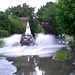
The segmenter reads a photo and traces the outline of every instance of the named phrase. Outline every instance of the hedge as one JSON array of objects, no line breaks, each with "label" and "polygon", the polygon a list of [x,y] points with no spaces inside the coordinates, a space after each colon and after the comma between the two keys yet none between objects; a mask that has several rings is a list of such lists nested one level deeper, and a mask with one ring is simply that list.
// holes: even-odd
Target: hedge
[{"label": "hedge", "polygon": [[1,48],[4,42],[2,42],[4,41],[0,39],[0,48]]},{"label": "hedge", "polygon": [[9,36],[10,35],[8,31],[6,30],[0,30],[0,38]]}]

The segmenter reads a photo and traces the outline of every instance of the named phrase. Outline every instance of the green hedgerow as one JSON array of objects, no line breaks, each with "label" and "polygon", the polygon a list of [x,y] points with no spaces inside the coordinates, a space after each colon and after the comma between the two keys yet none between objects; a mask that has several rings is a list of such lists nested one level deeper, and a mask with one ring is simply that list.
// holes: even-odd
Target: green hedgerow
[{"label": "green hedgerow", "polygon": [[0,30],[0,38],[9,36],[10,35],[8,31],[6,30]]},{"label": "green hedgerow", "polygon": [[3,40],[0,39],[0,46],[1,48],[4,42],[3,41]]}]

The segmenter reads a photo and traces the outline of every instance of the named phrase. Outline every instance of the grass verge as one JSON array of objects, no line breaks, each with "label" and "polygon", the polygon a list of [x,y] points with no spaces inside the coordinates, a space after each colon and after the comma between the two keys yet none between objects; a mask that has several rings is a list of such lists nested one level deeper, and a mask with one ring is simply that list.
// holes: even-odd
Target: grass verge
[{"label": "grass verge", "polygon": [[61,60],[65,60],[67,55],[67,51],[63,50],[59,50],[61,51],[57,51],[54,59]]}]

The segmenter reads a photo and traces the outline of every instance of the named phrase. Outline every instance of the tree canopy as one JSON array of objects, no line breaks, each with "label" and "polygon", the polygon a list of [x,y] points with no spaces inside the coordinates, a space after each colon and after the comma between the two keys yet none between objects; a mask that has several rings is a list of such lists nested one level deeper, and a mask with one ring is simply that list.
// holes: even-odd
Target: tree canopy
[{"label": "tree canopy", "polygon": [[25,4],[25,2],[22,6],[20,5],[19,5],[9,8],[5,11],[8,15],[13,14],[11,15],[15,15],[19,17],[26,17],[34,14],[34,8],[30,7],[28,7],[30,6]]},{"label": "tree canopy", "polygon": [[0,30],[6,30],[10,31],[11,30],[10,27],[10,22],[8,17],[4,12],[0,12]]},{"label": "tree canopy", "polygon": [[51,28],[50,32],[54,34],[55,34],[59,33],[57,31],[57,23],[55,19],[55,15],[56,17],[55,12],[55,3],[51,2],[48,2],[47,4],[39,9],[37,13],[38,19],[40,22],[44,22],[42,21],[48,22]]},{"label": "tree canopy", "polygon": [[[1,33],[7,32],[6,31],[9,32],[10,34],[14,34],[14,33],[24,33],[24,30],[25,30],[25,25],[23,25],[19,18],[15,16],[12,17],[8,17],[8,15],[5,13],[4,12],[0,12],[0,30],[1,30]],[[5,31],[5,30],[7,30]],[[2,35],[3,36],[3,35]]]},{"label": "tree canopy", "polygon": [[[42,26],[38,25],[39,24],[39,20],[38,22],[37,19],[32,18],[34,17],[34,8],[30,7],[24,3],[21,7],[21,5],[15,6],[17,7],[8,8],[6,11],[7,14],[10,15],[15,15],[19,17],[29,17],[30,20],[29,20],[32,33],[32,34],[40,32],[44,32],[44,28],[43,30]],[[16,22],[15,21],[15,23],[16,23]]]},{"label": "tree canopy", "polygon": [[9,19],[11,23],[10,25],[11,29],[10,31],[12,33],[10,34],[19,33],[21,34],[25,32],[25,25],[23,25],[19,18],[16,18],[16,19],[12,17],[9,18]]},{"label": "tree canopy", "polygon": [[75,0],[59,0],[56,6],[56,19],[59,25],[59,27],[63,34],[64,33],[69,34],[69,35],[73,35],[75,38],[75,31],[74,33],[75,29]]},{"label": "tree canopy", "polygon": [[44,33],[45,32],[42,26],[40,25],[38,20],[36,19],[31,19],[30,21],[31,31],[33,35],[36,33],[42,33],[40,32]]},{"label": "tree canopy", "polygon": [[[18,5],[15,7],[16,6],[7,9],[5,12],[6,13],[0,12],[0,30],[7,30],[9,32],[13,33],[17,33],[17,31],[20,33],[23,32],[21,28],[21,30],[22,31],[15,30],[11,31],[11,28],[15,27],[13,28],[16,29],[14,28],[19,29],[22,27],[19,25],[22,25],[20,20],[16,18],[15,16],[20,17],[29,17],[30,19],[30,24],[31,30],[33,34],[36,33],[40,32],[44,32],[44,30],[39,24],[44,21],[44,22],[48,22],[49,26],[50,24],[51,30],[50,29],[51,33],[56,34],[63,33],[67,33],[65,34],[71,35],[75,37],[75,32],[74,34],[75,26],[75,0],[58,0],[58,3],[48,2],[45,6],[41,6],[41,7],[38,11],[36,15],[39,17],[37,18],[32,18],[35,16],[34,13],[34,8],[30,7],[24,3],[23,5]],[[10,15],[14,16],[14,17],[10,18],[8,18],[8,15]]]}]

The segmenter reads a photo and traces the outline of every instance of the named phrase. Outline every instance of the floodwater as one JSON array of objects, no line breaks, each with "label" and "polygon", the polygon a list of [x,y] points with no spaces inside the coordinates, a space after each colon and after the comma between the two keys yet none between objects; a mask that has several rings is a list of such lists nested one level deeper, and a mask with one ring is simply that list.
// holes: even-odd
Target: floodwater
[{"label": "floodwater", "polygon": [[54,60],[53,57],[55,55],[56,51],[61,50],[59,49],[65,48],[68,46],[66,45],[62,45],[58,44],[58,43],[54,36],[52,35],[39,34],[36,38],[36,45],[32,46],[21,46],[19,42],[20,38],[21,35],[17,34],[14,35],[7,38],[4,38],[5,43],[3,47],[1,48],[0,49],[0,75],[75,75],[75,62],[74,64],[72,60],[58,61],[60,60]]}]

